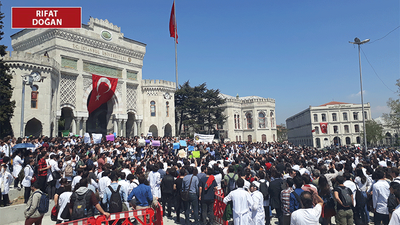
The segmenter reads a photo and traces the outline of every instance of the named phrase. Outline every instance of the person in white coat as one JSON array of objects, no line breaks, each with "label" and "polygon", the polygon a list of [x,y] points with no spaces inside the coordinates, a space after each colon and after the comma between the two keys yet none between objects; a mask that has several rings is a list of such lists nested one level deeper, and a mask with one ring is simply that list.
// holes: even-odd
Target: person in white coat
[{"label": "person in white coat", "polygon": [[263,194],[259,191],[260,185],[261,184],[257,181],[253,181],[250,187],[251,195],[254,203],[251,209],[252,215],[252,224],[255,225],[264,225],[265,223],[265,215],[263,203]]},{"label": "person in white coat", "polygon": [[20,149],[18,149],[15,153],[16,155],[13,160],[13,171],[12,175],[14,178],[14,188],[19,188],[19,182],[21,182],[18,178],[18,176],[21,170],[22,170],[22,165],[23,167],[24,162],[21,157],[22,153]]},{"label": "person in white coat", "polygon": [[5,163],[1,166],[0,175],[0,183],[3,205],[6,206],[10,205],[10,202],[8,194],[10,189],[10,184],[12,183],[13,179],[13,175],[11,175],[11,173],[7,171],[7,167]]},{"label": "person in white coat", "polygon": [[34,159],[32,158],[30,158],[27,165],[24,168],[24,172],[25,176],[21,183],[24,188],[24,203],[27,203],[29,199],[31,191],[31,181],[33,177],[34,173],[34,171],[32,167],[35,163]]},{"label": "person in white coat", "polygon": [[155,165],[148,168],[151,170],[148,176],[148,180],[150,184],[151,189],[151,193],[152,193],[154,197],[161,198],[161,190],[160,186],[161,182],[161,176],[159,172],[157,172],[159,168],[157,165]]},{"label": "person in white coat", "polygon": [[57,181],[53,176],[53,172],[58,171],[58,172],[61,176],[61,170],[58,165],[57,158],[60,157],[56,154],[52,154],[48,163],[49,166],[51,166],[49,170],[48,171],[47,176],[48,190],[49,198],[52,199],[54,198],[56,187],[56,181]]},{"label": "person in white coat", "polygon": [[237,225],[247,225],[252,223],[251,215],[251,211],[250,210],[252,207],[254,203],[252,198],[249,192],[244,190],[243,188],[244,184],[244,180],[242,178],[238,178],[236,182],[238,188],[236,190],[232,191],[224,198],[223,202],[226,204],[230,201],[234,202],[233,203],[233,209],[232,207],[234,224]]}]

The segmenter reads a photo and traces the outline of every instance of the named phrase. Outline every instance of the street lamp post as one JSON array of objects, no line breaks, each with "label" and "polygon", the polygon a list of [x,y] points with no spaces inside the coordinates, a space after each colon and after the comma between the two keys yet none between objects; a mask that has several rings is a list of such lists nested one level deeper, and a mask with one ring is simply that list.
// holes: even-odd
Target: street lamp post
[{"label": "street lamp post", "polygon": [[363,44],[364,44],[370,41],[370,39],[366,39],[362,41],[360,41],[360,39],[356,37],[354,40],[354,42],[348,42],[352,44],[357,44],[358,46],[359,65],[360,79],[361,98],[362,110],[363,125],[364,141],[364,150],[366,153],[367,149],[367,144],[366,131],[365,121],[364,104],[363,97],[362,78],[362,71],[361,62],[360,49],[360,45]]}]

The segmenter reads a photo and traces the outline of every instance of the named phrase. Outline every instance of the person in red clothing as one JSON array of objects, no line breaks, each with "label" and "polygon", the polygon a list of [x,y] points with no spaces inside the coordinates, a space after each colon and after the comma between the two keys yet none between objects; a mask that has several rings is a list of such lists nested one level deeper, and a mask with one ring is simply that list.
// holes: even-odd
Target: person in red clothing
[{"label": "person in red clothing", "polygon": [[97,160],[98,166],[98,173],[102,172],[103,167],[105,164],[105,154],[103,153],[101,153],[99,159]]},{"label": "person in red clothing", "polygon": [[44,152],[39,155],[38,168],[38,178],[37,183],[38,181],[40,189],[42,192],[46,192],[47,176],[47,170],[52,166],[48,165],[47,166],[46,158],[48,157],[48,153],[44,153]]}]

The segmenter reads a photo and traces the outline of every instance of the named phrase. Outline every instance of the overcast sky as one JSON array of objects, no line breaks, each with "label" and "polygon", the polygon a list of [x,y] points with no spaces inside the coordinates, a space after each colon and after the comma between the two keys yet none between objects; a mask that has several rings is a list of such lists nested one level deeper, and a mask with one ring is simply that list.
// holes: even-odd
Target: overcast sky
[{"label": "overcast sky", "polygon": [[[348,42],[358,37],[362,40],[371,39],[370,43],[363,45],[361,54],[364,94],[364,101],[371,104],[372,117],[376,118],[389,111],[385,102],[391,97],[396,97],[396,79],[400,78],[399,42],[400,38],[400,16],[399,1],[353,0],[328,1],[322,0],[253,0],[249,1],[227,0],[176,0],[176,9],[179,39],[178,50],[179,84],[189,80],[192,86],[206,82],[208,88],[219,89],[222,93],[234,96],[258,96],[276,99],[276,108],[277,124],[284,123],[287,118],[311,106],[316,106],[332,101],[352,103],[360,103],[360,80],[357,48]],[[124,36],[147,44],[143,70],[143,79],[159,79],[175,81],[175,58],[174,39],[169,37],[168,25],[173,0],[138,0],[122,1],[88,0],[82,1],[15,0],[2,2],[1,11],[5,13],[4,28],[5,35],[1,43],[9,46],[7,50],[12,50],[10,36],[20,30],[11,28],[11,7],[32,6],[82,6],[82,23],[88,23],[90,16],[105,19],[120,27]]]}]

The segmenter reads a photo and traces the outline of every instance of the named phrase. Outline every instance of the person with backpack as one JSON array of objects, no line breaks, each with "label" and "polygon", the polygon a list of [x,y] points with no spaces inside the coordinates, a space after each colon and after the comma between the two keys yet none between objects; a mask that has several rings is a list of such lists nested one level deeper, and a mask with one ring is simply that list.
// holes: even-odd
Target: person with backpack
[{"label": "person with backpack", "polygon": [[72,180],[72,179],[74,171],[74,166],[75,166],[71,159],[71,156],[69,155],[67,156],[66,156],[64,161],[62,171],[64,171],[64,178],[66,178],[70,183]]},{"label": "person with backpack", "polygon": [[336,176],[336,181],[338,185],[335,189],[334,187],[333,194],[334,198],[337,203],[337,212],[335,218],[336,224],[339,225],[353,225],[353,213],[352,209],[353,203],[353,192],[343,184],[345,182],[345,178],[342,176]]},{"label": "person with backpack", "polygon": [[[203,223],[206,224],[211,224],[213,222],[214,218],[214,203],[215,191],[217,188],[217,184],[214,177],[214,169],[209,167],[207,168],[206,169],[206,176],[200,179],[199,182],[199,200],[201,203],[201,214]],[[209,220],[209,222],[207,223],[207,221],[207,216]]]},{"label": "person with backpack", "polygon": [[319,219],[321,215],[323,203],[324,203],[322,199],[317,195],[316,198],[316,206],[314,207],[313,208],[314,202],[313,204],[314,200],[312,195],[309,191],[305,191],[301,193],[300,197],[302,208],[299,209],[292,213],[291,218],[291,225],[319,225]]},{"label": "person with backpack", "polygon": [[111,183],[105,190],[104,195],[102,201],[103,205],[107,205],[108,210],[107,211],[111,213],[115,213],[124,211],[123,210],[123,205],[127,200],[127,194],[125,190],[122,186],[118,184],[118,178],[117,174],[113,173],[111,175]]},{"label": "person with backpack", "polygon": [[236,189],[236,182],[239,176],[236,173],[235,175],[235,171],[234,166],[230,165],[228,168],[228,174],[225,175],[224,180],[226,188],[226,190],[224,190],[226,196],[232,191]]},{"label": "person with backpack", "polygon": [[263,194],[263,203],[265,215],[265,225],[270,225],[270,216],[269,197],[270,199],[269,190],[269,178],[267,174],[263,171],[261,169],[258,173],[258,174],[260,185],[259,191]]},{"label": "person with backpack", "polygon": [[95,194],[88,188],[88,179],[81,179],[76,187],[80,186],[73,193],[70,198],[69,211],[70,209],[71,220],[75,220],[84,218],[94,216],[94,208],[96,208],[100,213],[104,215],[108,218],[110,215],[110,213],[104,211],[100,205],[97,199]]},{"label": "person with backpack", "polygon": [[304,182],[302,177],[298,175],[293,178],[294,184],[296,188],[291,192],[290,197],[290,212],[292,213],[297,210],[297,209],[302,208],[302,203],[300,199],[300,196],[302,192],[304,192],[304,190],[302,188]]},{"label": "person with backpack", "polygon": [[36,181],[31,187],[33,193],[31,195],[27,203],[26,208],[24,214],[26,219],[25,221],[25,225],[33,225],[31,224],[39,225],[41,224],[44,214],[47,212],[48,208],[48,196],[47,199],[47,211],[46,208],[46,202],[45,198],[46,198],[45,194],[40,190],[40,184]]}]

